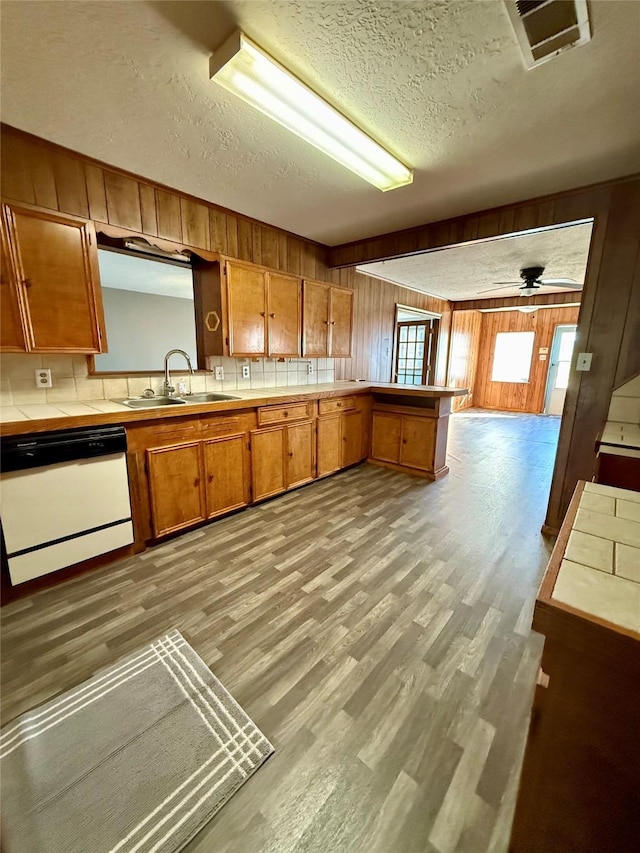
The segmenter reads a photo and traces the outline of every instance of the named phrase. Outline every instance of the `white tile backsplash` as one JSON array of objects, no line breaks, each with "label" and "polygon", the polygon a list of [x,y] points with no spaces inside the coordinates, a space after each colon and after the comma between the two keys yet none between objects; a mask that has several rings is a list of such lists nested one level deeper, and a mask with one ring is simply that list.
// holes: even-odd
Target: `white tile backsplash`
[{"label": "white tile backsplash", "polygon": [[[160,373],[149,376],[130,375],[97,377],[88,375],[87,357],[81,355],[8,353],[3,355],[0,364],[0,405],[6,407],[105,399],[119,399],[129,396],[140,396],[145,389],[152,388],[156,394],[161,393],[163,378]],[[186,382],[193,393],[209,391],[230,391],[239,389],[266,388],[334,382],[334,359],[312,359],[313,372],[310,376],[307,371],[308,359],[287,359],[282,361],[271,358],[253,360],[245,358],[210,357],[207,361],[209,371],[189,376],[179,373],[176,378]],[[53,387],[49,389],[35,387],[34,369],[47,366],[52,372]],[[223,366],[224,380],[216,380],[214,373],[216,366]],[[244,364],[250,367],[250,379],[241,377]]]}]

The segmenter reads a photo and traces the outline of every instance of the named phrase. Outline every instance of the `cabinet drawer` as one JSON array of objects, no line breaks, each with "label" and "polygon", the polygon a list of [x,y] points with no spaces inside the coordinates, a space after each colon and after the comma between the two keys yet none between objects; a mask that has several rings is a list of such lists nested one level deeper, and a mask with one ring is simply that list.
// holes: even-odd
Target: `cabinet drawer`
[{"label": "cabinet drawer", "polygon": [[157,422],[152,425],[136,426],[127,427],[128,450],[138,450],[165,444],[169,445],[187,441],[200,439],[200,424],[197,418],[187,418],[168,422]]},{"label": "cabinet drawer", "polygon": [[311,417],[311,402],[303,402],[284,405],[265,407],[258,408],[258,425],[261,426],[284,423],[299,420],[307,419]]},{"label": "cabinet drawer", "polygon": [[319,415],[336,413],[342,411],[351,410],[355,408],[355,397],[341,397],[336,399],[320,399],[318,405],[318,411]]}]

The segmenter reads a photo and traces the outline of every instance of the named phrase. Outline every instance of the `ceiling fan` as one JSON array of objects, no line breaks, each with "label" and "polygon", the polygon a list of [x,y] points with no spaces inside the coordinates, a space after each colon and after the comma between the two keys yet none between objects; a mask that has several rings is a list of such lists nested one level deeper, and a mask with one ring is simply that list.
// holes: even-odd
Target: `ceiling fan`
[{"label": "ceiling fan", "polygon": [[[519,288],[520,296],[532,296],[543,287],[555,287],[573,289],[580,289],[580,285],[575,280],[566,278],[541,278],[545,268],[540,266],[533,266],[520,269],[520,278],[525,284]],[[495,282],[496,285],[504,285],[479,292],[479,294],[494,292],[498,290],[510,289],[520,284],[519,282]]]}]

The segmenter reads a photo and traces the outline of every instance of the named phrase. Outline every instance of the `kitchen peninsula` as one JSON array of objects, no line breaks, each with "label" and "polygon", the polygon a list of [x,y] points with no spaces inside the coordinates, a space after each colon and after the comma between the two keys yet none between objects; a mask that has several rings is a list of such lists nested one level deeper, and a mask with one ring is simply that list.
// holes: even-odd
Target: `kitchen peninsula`
[{"label": "kitchen peninsula", "polygon": [[316,385],[235,392],[229,400],[132,409],[119,402],[107,401],[14,408],[0,425],[0,435],[7,437],[94,426],[124,426],[127,436],[127,461],[135,541],[128,551],[141,552],[147,544],[365,461],[434,481],[447,473],[446,448],[451,397],[466,393],[464,389],[346,381]]}]

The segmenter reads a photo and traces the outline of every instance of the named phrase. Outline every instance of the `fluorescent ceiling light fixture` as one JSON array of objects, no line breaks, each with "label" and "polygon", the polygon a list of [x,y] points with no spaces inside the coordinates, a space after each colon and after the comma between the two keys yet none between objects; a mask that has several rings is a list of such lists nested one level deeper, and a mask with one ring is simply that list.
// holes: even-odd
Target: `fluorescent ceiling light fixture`
[{"label": "fluorescent ceiling light fixture", "polygon": [[279,64],[240,31],[236,31],[210,58],[210,77],[223,87],[381,190],[386,191],[412,183],[414,173]]}]

